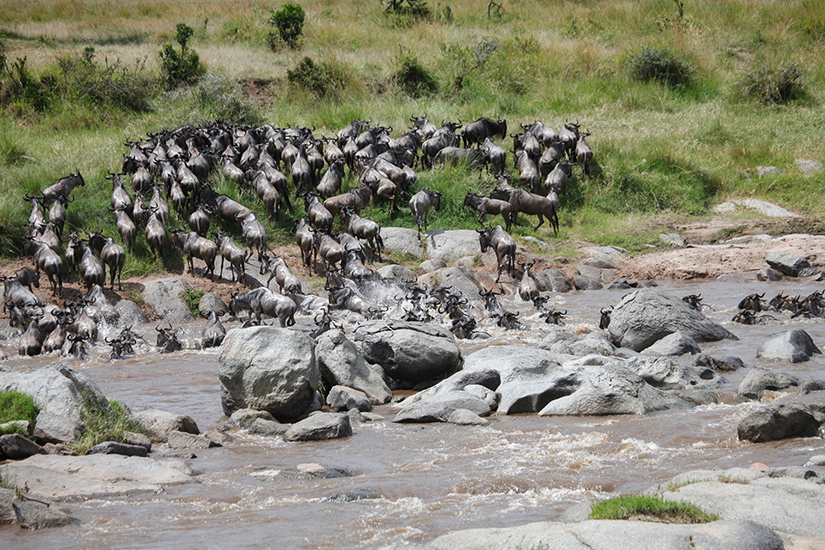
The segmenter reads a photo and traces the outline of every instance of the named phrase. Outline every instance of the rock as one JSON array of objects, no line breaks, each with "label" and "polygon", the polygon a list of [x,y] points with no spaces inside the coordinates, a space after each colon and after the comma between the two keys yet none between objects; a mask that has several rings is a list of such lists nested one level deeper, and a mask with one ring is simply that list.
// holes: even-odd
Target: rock
[{"label": "rock", "polygon": [[495,392],[488,388],[478,384],[469,384],[463,388],[464,391],[481,399],[486,403],[491,410],[495,410],[498,405],[498,396]]},{"label": "rock", "polygon": [[546,270],[542,270],[536,273],[535,277],[540,290],[561,293],[568,292],[573,289],[573,285],[560,270],[548,269]]},{"label": "rock", "polygon": [[822,172],[823,168],[822,163],[816,161],[804,159],[796,159],[795,164],[803,174],[807,176],[809,175],[816,174]]},{"label": "rock", "polygon": [[595,257],[585,258],[583,264],[590,266],[603,270],[615,270],[619,269],[619,266],[608,258]]},{"label": "rock", "polygon": [[17,520],[12,503],[15,498],[15,493],[13,489],[0,488],[0,525],[10,524]]},{"label": "rock", "polygon": [[478,233],[472,230],[430,230],[425,233],[426,241],[427,257],[441,259],[449,264],[456,261],[462,257],[480,255],[481,253]]},{"label": "rock", "polygon": [[435,258],[433,259],[429,259],[425,261],[420,264],[419,269],[425,273],[429,273],[447,267],[447,263],[440,259]]},{"label": "rock", "polygon": [[808,333],[801,329],[793,329],[786,332],[773,334],[762,344],[757,352],[757,357],[771,361],[789,361],[793,363],[804,362],[809,361],[812,355],[822,353],[812,340]]},{"label": "rock", "polygon": [[525,236],[521,238],[527,242],[535,244],[542,253],[547,253],[551,252],[555,250],[553,246],[549,243],[538,239],[532,236]]},{"label": "rock", "polygon": [[738,211],[737,205],[733,202],[724,202],[716,205],[711,209],[713,213],[720,214],[732,214]]},{"label": "rock", "polygon": [[810,265],[809,262],[785,251],[775,251],[768,255],[766,262],[774,269],[786,275],[793,277],[809,277],[820,273],[819,269]]},{"label": "rock", "polygon": [[603,286],[598,279],[591,277],[583,275],[575,275],[573,281],[574,287],[578,290],[601,290]]},{"label": "rock", "polygon": [[54,507],[51,507],[39,502],[24,499],[20,500],[14,500],[12,504],[17,520],[21,528],[31,530],[36,530],[50,528],[57,528],[72,524],[79,524],[80,520]]},{"label": "rock", "polygon": [[297,465],[297,471],[302,474],[312,478],[329,479],[333,479],[353,477],[354,473],[347,468],[336,466],[326,466],[315,463],[303,463]]},{"label": "rock", "polygon": [[395,417],[394,422],[405,423],[446,422],[456,410],[461,409],[469,411],[478,416],[490,414],[491,408],[480,398],[468,392],[460,390],[449,391],[431,392],[421,398],[415,399],[409,399],[404,402],[402,409]]},{"label": "rock", "polygon": [[769,267],[761,269],[757,275],[757,279],[760,281],[772,281],[774,282],[782,280],[782,273],[772,268]]},{"label": "rock", "polygon": [[341,330],[332,329],[319,336],[315,342],[315,357],[322,376],[326,380],[331,380],[333,384],[350,387],[364,392],[373,404],[380,404],[388,402],[392,396],[392,392],[383,379],[377,368],[369,364],[353,342],[348,339]]},{"label": "rock", "polygon": [[665,356],[677,356],[689,354],[694,355],[701,352],[700,348],[692,338],[679,330],[662,338],[640,352],[642,355]]},{"label": "rock", "polygon": [[458,425],[488,425],[489,421],[486,419],[481,417],[473,411],[466,409],[456,409],[447,417],[446,422]]},{"label": "rock", "polygon": [[146,450],[151,452],[152,446],[151,440],[146,435],[141,433],[127,432],[123,432],[124,443],[131,445],[138,445],[146,448]]},{"label": "rock", "polygon": [[613,290],[617,289],[626,290],[632,288],[631,284],[625,279],[620,279],[614,281],[608,285],[607,290]]},{"label": "rock", "polygon": [[480,255],[475,255],[473,256],[467,256],[460,258],[455,262],[457,267],[464,267],[469,269],[473,269],[474,267],[483,265]]},{"label": "rock", "polygon": [[377,499],[382,498],[382,495],[378,492],[374,490],[365,488],[360,488],[349,491],[337,493],[324,500],[331,502],[351,502],[360,500]]},{"label": "rock", "polygon": [[14,433],[0,436],[0,456],[4,456],[6,459],[15,460],[22,460],[37,454],[46,454],[46,452],[41,446],[19,434]]},{"label": "rock", "polygon": [[449,331],[441,327],[426,323],[381,320],[364,323],[355,330],[354,337],[360,344],[365,359],[370,362],[379,364],[387,376],[399,382],[413,385],[444,376],[457,368],[461,359],[461,354],[454,337]]},{"label": "rock", "polygon": [[166,411],[154,409],[148,409],[133,414],[134,420],[140,425],[143,430],[145,435],[153,442],[167,442],[169,435],[172,431],[180,431],[198,435],[200,431],[194,420],[190,416],[176,414]]},{"label": "rock", "polygon": [[313,340],[308,336],[294,330],[270,327],[253,327],[245,329],[233,329],[229,331],[221,347],[218,372],[221,385],[221,399],[224,412],[228,415],[239,409],[250,408],[269,411],[278,420],[297,418],[308,410],[313,404],[319,378],[319,371],[315,360]]},{"label": "rock", "polygon": [[806,382],[801,385],[799,391],[800,395],[804,395],[812,392],[821,391],[825,390],[825,380],[812,380]]},{"label": "rock", "polygon": [[377,274],[384,278],[393,280],[413,282],[417,280],[415,273],[408,269],[396,264],[392,264],[381,267],[377,270]]},{"label": "rock", "polygon": [[757,166],[756,170],[759,177],[764,177],[774,175],[782,175],[783,173],[781,170],[774,166]]},{"label": "rock", "polygon": [[424,257],[425,253],[422,240],[419,239],[417,230],[397,227],[381,227],[381,236],[384,243],[384,250],[390,253],[410,256],[416,258],[420,258]]},{"label": "rock", "polygon": [[714,370],[724,372],[732,372],[745,367],[744,362],[739,358],[734,356],[714,357],[704,354],[699,354],[696,359],[695,364],[698,366],[702,366],[714,369]]},{"label": "rock", "polygon": [[577,267],[577,273],[583,276],[597,281],[601,281],[602,277],[602,269],[588,264],[582,264]]},{"label": "rock", "polygon": [[587,256],[601,257],[611,259],[619,259],[623,256],[630,255],[629,251],[620,247],[612,246],[598,246],[594,247],[586,247],[579,250]]},{"label": "rock", "polygon": [[198,308],[201,315],[207,316],[214,311],[220,314],[228,313],[228,305],[218,296],[208,292],[201,297]]},{"label": "rock", "polygon": [[149,322],[148,318],[138,305],[131,301],[127,300],[120,300],[114,306],[121,319],[121,324],[125,326],[135,326],[140,324],[144,324]]},{"label": "rock", "polygon": [[469,300],[480,300],[479,290],[483,288],[479,281],[478,275],[470,269],[458,266],[454,267],[443,268],[426,274],[419,278],[419,282],[426,284],[430,287],[440,286],[450,287],[451,292],[458,292]]},{"label": "rock", "polygon": [[722,378],[710,368],[687,365],[668,357],[646,357],[641,355],[626,360],[622,363],[623,367],[642,377],[645,382],[654,387],[663,390],[680,390],[713,387],[723,382]]},{"label": "rock", "polygon": [[334,439],[348,437],[352,435],[352,430],[349,418],[346,414],[316,412],[305,419],[292,425],[284,435],[284,439],[288,441],[314,441]]},{"label": "rock", "polygon": [[345,386],[338,385],[331,388],[327,397],[326,401],[330,408],[335,411],[348,411],[351,409],[355,409],[359,411],[366,412],[371,411],[371,404],[365,393]]},{"label": "rock", "polygon": [[611,341],[618,347],[626,347],[636,351],[641,351],[667,335],[681,331],[697,342],[706,342],[726,339],[739,340],[736,336],[717,323],[710,320],[677,297],[667,295],[654,288],[644,288],[624,296],[611,314],[611,320],[608,330]]},{"label": "rock", "polygon": [[745,377],[738,388],[738,394],[749,399],[760,399],[764,390],[776,391],[780,391],[793,386],[798,386],[799,382],[797,378],[789,374],[773,371],[755,366]]},{"label": "rock", "polygon": [[229,423],[242,428],[248,428],[253,421],[257,419],[262,419],[275,422],[275,418],[271,414],[266,411],[262,411],[253,409],[240,409],[233,412],[229,418]]},{"label": "rock", "polygon": [[110,496],[131,494],[139,492],[157,492],[167,485],[187,483],[192,481],[192,472],[182,460],[167,459],[160,461],[149,458],[116,455],[96,454],[81,456],[35,455],[25,460],[0,466],[0,474],[22,486],[27,485],[30,493],[35,497],[41,499],[67,500],[99,498]]},{"label": "rock", "polygon": [[823,420],[816,417],[825,413],[825,408],[820,406],[800,404],[774,404],[755,411],[744,418],[738,425],[738,438],[756,443],[799,437],[812,437],[816,435]]},{"label": "rock", "polygon": [[168,445],[171,449],[184,449],[188,450],[201,449],[205,449],[222,446],[220,444],[208,438],[201,435],[174,430],[169,432],[167,441]]},{"label": "rock", "polygon": [[684,238],[677,234],[673,233],[669,234],[659,234],[659,240],[664,243],[672,246],[681,248],[685,247],[687,243]]},{"label": "rock", "polygon": [[188,307],[178,295],[191,289],[190,285],[185,280],[178,278],[167,278],[147,282],[144,287],[143,292],[144,299],[153,309],[158,317],[174,324],[190,324],[194,319]]},{"label": "rock", "polygon": [[251,434],[265,436],[283,436],[289,429],[291,425],[278,423],[277,421],[264,419],[265,418],[256,418],[246,425],[246,427]]},{"label": "rock", "polygon": [[369,421],[364,415],[363,413],[356,408],[352,408],[354,409],[347,410],[346,413],[349,418],[352,425],[364,423]]},{"label": "rock", "polygon": [[139,445],[133,445],[112,441],[108,441],[94,446],[86,452],[87,455],[96,454],[115,454],[119,455],[144,457],[148,456],[148,450],[146,447]]},{"label": "rock", "polygon": [[83,423],[66,416],[50,413],[42,409],[38,414],[33,435],[36,440],[42,443],[73,443],[80,438],[85,428]]},{"label": "rock", "polygon": [[108,404],[100,389],[84,375],[63,364],[55,366],[47,366],[31,372],[0,372],[0,391],[15,390],[33,397],[36,403],[41,410],[77,421],[81,421],[81,392],[88,392],[88,395],[96,397],[102,404]]},{"label": "rock", "polygon": [[756,211],[766,216],[771,217],[789,218],[798,217],[798,215],[771,203],[765,201],[754,199],[742,199],[733,201],[739,205]]}]

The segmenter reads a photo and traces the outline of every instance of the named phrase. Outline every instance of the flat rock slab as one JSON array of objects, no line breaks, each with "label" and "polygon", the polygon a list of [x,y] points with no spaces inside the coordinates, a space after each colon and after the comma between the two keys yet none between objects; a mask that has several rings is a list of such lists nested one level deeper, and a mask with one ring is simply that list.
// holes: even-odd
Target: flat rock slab
[{"label": "flat rock slab", "polygon": [[472,230],[430,230],[425,234],[426,238],[427,254],[428,258],[437,258],[449,263],[454,262],[464,257],[469,256],[481,255],[478,233]]},{"label": "flat rock slab", "polygon": [[423,239],[419,240],[418,234],[417,230],[397,227],[381,227],[381,236],[384,243],[384,250],[390,253],[401,254],[411,256],[415,258],[424,258],[425,252],[423,245]]},{"label": "flat rock slab", "polygon": [[766,216],[771,217],[787,218],[790,217],[798,217],[798,215],[779,206],[768,202],[756,199],[742,199],[733,201],[736,204],[743,207],[754,210]]},{"label": "flat rock slab", "polygon": [[173,459],[159,461],[151,458],[129,457],[118,455],[97,454],[84,456],[36,455],[25,460],[0,466],[0,474],[22,486],[27,483],[30,494],[37,498],[56,500],[70,500],[96,498],[159,491],[165,486],[193,482],[191,469],[182,461]]},{"label": "flat rock slab", "polygon": [[786,275],[794,277],[807,277],[816,275],[822,272],[818,268],[811,266],[809,262],[786,251],[774,251],[766,258],[766,262],[774,269]]},{"label": "flat rock slab", "polygon": [[184,280],[179,278],[167,278],[147,282],[144,287],[143,292],[144,299],[153,309],[158,317],[166,320],[174,324],[191,323],[194,319],[186,305],[179,295],[192,287]]}]

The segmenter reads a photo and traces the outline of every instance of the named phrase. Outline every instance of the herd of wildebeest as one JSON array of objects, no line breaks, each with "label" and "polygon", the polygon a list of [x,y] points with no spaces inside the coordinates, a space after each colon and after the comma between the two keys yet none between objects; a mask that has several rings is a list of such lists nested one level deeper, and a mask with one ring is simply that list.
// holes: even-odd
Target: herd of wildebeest
[{"label": "herd of wildebeest", "polygon": [[[410,196],[409,205],[420,235],[427,229],[428,212],[440,209],[442,191],[418,188],[415,168],[432,169],[449,162],[492,173],[498,182],[487,198],[468,192],[463,204],[478,214],[478,223],[483,229],[486,215],[501,215],[505,226],[478,230],[481,251],[491,248],[497,257],[499,281],[504,270],[515,278],[516,242],[509,233],[519,214],[536,215],[540,227],[546,218],[557,233],[559,200],[575,165],[588,175],[593,153],[577,123],[566,122],[558,133],[541,122],[521,126],[521,132],[510,136],[518,183],[514,186],[506,172],[508,151],[495,142],[507,139],[507,120],[483,118],[471,123],[443,122],[440,128],[423,116],[409,118],[412,125],[400,138],[391,137],[393,128],[355,120],[331,138],[313,136],[314,128],[247,127],[216,122],[202,128],[190,126],[149,134],[147,140],[130,142],[119,173],[108,173],[113,187],[108,209],[113,213],[121,244],[100,231],[70,232],[63,248],[63,230],[73,189],[86,183],[79,172],[66,176],[37,195],[25,194],[31,205],[28,236],[23,239],[22,254],[33,257],[34,269],[24,268],[5,279],[4,309],[9,309],[11,326],[26,327],[18,351],[23,356],[59,350],[65,355],[82,355],[97,339],[97,322],[116,315],[103,292],[108,267],[111,289],[120,280],[127,252],[132,252],[141,227],[152,255],[163,257],[173,248],[186,256],[190,273],[196,257],[206,265],[201,274],[215,279],[215,261],[221,257],[221,274],[228,261],[234,283],[245,284],[247,263],[256,252],[261,275],[271,273],[266,286],[230,295],[229,314],[248,310],[250,323],[260,323],[263,316],[277,318],[281,326],[292,326],[303,289],[284,259],[270,253],[265,228],[250,208],[214,190],[209,180],[217,169],[240,190],[254,190],[269,217],[277,220],[283,210],[293,211],[292,199],[303,199],[306,217],[294,221],[293,228],[304,265],[325,277],[329,305],[316,315],[317,335],[334,321],[330,309],[350,310],[367,318],[382,314],[386,308],[371,302],[358,288],[363,281],[377,276],[366,266],[382,256],[383,242],[379,224],[359,215],[365,206],[381,200],[395,212],[398,200]],[[449,316],[457,338],[480,337],[466,298],[446,288],[407,283],[402,319],[429,322],[435,313]],[[33,293],[42,270],[47,275],[54,297],[62,294],[63,275],[77,273],[87,293],[60,306],[42,303]],[[542,295],[530,271],[531,263],[518,263],[523,267],[517,294],[524,300],[532,300],[547,323],[561,324],[565,313],[545,308],[548,297]],[[482,290],[487,309],[500,326],[511,329],[526,329],[495,297],[504,291]],[[112,359],[130,354],[141,337],[126,326],[117,337],[104,340],[112,347]],[[225,331],[215,311],[205,325],[201,344],[204,348],[221,344]],[[175,328],[156,326],[160,351],[173,351],[182,347]],[[188,230],[170,228],[170,203],[179,220],[187,220]],[[359,185],[341,193],[347,169]],[[239,233],[244,247],[235,242],[226,229]],[[602,310],[602,328],[609,323],[609,310]],[[268,289],[274,277],[281,293]],[[333,232],[336,216],[344,231]],[[208,232],[215,221],[223,231]],[[740,322],[760,322],[753,315]],[[817,300],[815,316],[824,310]]]}]

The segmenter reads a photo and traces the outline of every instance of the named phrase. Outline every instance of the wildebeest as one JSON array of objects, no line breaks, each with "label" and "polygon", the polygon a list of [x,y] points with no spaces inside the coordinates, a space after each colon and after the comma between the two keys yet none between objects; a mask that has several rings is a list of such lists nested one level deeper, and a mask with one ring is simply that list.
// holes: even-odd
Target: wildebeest
[{"label": "wildebeest", "polygon": [[44,201],[49,204],[58,199],[58,196],[62,195],[68,198],[72,190],[78,186],[84,186],[85,183],[79,171],[75,174],[71,174],[58,180],[56,183],[48,187],[42,192],[41,196]]},{"label": "wildebeest", "polygon": [[211,311],[208,316],[206,325],[204,327],[202,332],[201,347],[203,348],[207,348],[220,346],[226,334],[226,330],[218,318],[223,314],[216,311]]},{"label": "wildebeest", "polygon": [[225,233],[220,233],[215,236],[215,242],[219,249],[222,258],[221,271],[223,273],[225,261],[229,261],[232,269],[233,274],[232,281],[240,280],[245,281],[245,272],[246,252],[238,245]]},{"label": "wildebeest", "polygon": [[511,204],[512,210],[512,222],[516,224],[518,213],[522,212],[526,214],[537,215],[539,219],[539,222],[535,229],[538,229],[544,222],[544,216],[549,219],[555,230],[558,226],[557,203],[546,197],[532,193],[522,189],[515,188],[505,189],[498,185],[491,193],[491,197],[506,200]]},{"label": "wildebeest", "polygon": [[480,146],[487,137],[498,137],[501,139],[505,139],[507,135],[507,126],[506,119],[493,120],[485,117],[479,119],[466,125],[461,135],[463,140],[463,144],[465,148],[473,145]]},{"label": "wildebeest", "polygon": [[114,282],[117,275],[119,289],[122,289],[121,279],[122,273],[125,263],[125,250],[111,238],[104,235],[98,231],[93,231],[88,233],[88,244],[100,258],[103,263],[109,268],[110,272],[112,291],[114,288]]},{"label": "wildebeest", "polygon": [[500,279],[503,269],[507,269],[511,277],[513,276],[516,250],[516,241],[499,225],[492,229],[483,231],[478,229],[481,252],[485,252],[491,246],[496,254],[498,269],[497,283]]},{"label": "wildebeest", "polygon": [[199,236],[195,231],[187,232],[177,229],[172,231],[171,239],[174,247],[186,254],[190,273],[194,274],[194,264],[193,259],[197,258],[205,262],[206,268],[202,274],[205,277],[207,273],[211,274],[211,279],[214,280],[214,265],[215,259],[218,253],[218,245],[214,242],[204,237]]},{"label": "wildebeest", "polygon": [[372,256],[380,259],[381,255],[381,251],[384,246],[380,233],[381,228],[379,224],[371,220],[362,217],[356,214],[346,207],[341,212],[341,219],[347,230],[351,234],[356,237],[367,241],[371,250]]},{"label": "wildebeest", "polygon": [[488,214],[494,215],[498,214],[502,215],[506,225],[506,230],[509,231],[511,226],[511,217],[512,207],[509,202],[502,200],[485,197],[480,197],[472,192],[468,192],[464,200],[464,205],[473,208],[479,212],[478,223],[484,226],[484,217]]},{"label": "wildebeest", "polygon": [[410,199],[409,206],[413,214],[418,227],[419,240],[422,232],[427,230],[428,214],[430,209],[437,212],[440,208],[440,202],[443,192],[439,191],[432,191],[425,187]]}]

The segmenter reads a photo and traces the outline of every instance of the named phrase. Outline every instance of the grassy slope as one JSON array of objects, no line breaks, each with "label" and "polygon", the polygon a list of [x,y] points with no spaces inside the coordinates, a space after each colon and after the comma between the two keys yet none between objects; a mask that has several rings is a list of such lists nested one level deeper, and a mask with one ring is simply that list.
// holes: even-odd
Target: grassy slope
[{"label": "grassy slope", "polygon": [[[145,58],[148,72],[157,71],[157,50],[171,38],[176,22],[185,22],[196,30],[191,44],[210,71],[227,80],[214,79],[194,92],[159,95],[152,112],[138,115],[67,103],[44,115],[7,110],[0,114],[0,254],[11,254],[27,214],[27,205],[19,200],[25,191],[35,192],[78,168],[88,180],[70,209],[70,226],[114,232],[112,219],[104,209],[111,190],[103,175],[119,168],[124,142],[163,128],[232,116],[227,99],[214,99],[218,91],[245,102],[230,83],[237,78],[259,78],[272,95],[247,110],[269,124],[316,126],[316,134],[331,134],[357,117],[393,126],[399,136],[410,115],[427,113],[431,120],[473,120],[481,116],[507,117],[511,134],[519,124],[540,120],[557,129],[566,120],[577,120],[589,131],[598,164],[591,179],[578,172],[562,200],[562,240],[586,239],[636,248],[656,232],[647,220],[666,210],[669,218],[706,215],[710,205],[732,196],[757,196],[817,218],[825,175],[802,177],[793,162],[798,158],[825,160],[825,115],[822,108],[825,7],[813,1],[687,2],[681,19],[673,0],[504,3],[503,17],[487,21],[484,0],[432,1],[435,21],[395,29],[383,18],[378,0],[301,1],[308,15],[301,50],[272,52],[265,46],[267,9],[280,4],[198,1],[176,2],[44,1],[14,4],[0,12],[0,28],[8,59],[25,56],[33,72],[53,70],[56,56],[94,46],[98,60],[119,58],[128,65]],[[743,70],[758,62],[775,65],[790,59],[805,68],[807,96],[788,105],[765,107],[739,96],[735,86]],[[682,90],[629,80],[621,62],[641,46],[668,47],[691,61],[696,70],[696,82]],[[488,191],[493,179],[448,170],[442,173],[419,171],[419,185],[446,190],[446,208],[431,220],[434,227],[474,227],[474,217],[460,206],[465,190]],[[305,56],[327,61],[347,76],[347,86],[326,102],[286,86],[285,74]],[[439,79],[440,92],[428,98],[412,99],[395,89],[389,79],[398,56],[405,52],[413,55]],[[447,51],[474,44],[479,37],[494,37],[502,45],[481,70],[470,74],[461,90],[450,87],[460,65]],[[365,213],[383,224],[414,226],[408,211],[391,220],[382,205]],[[142,245],[127,266],[127,275],[154,270],[160,266],[144,256]],[[760,179],[752,175],[757,165],[776,165],[786,176]],[[269,226],[276,240],[287,241],[286,222]],[[525,225],[515,233],[550,237],[544,227],[537,233]],[[233,192],[220,180],[217,187]]]}]

